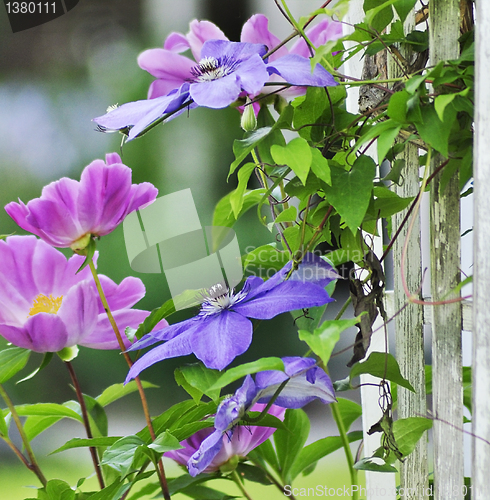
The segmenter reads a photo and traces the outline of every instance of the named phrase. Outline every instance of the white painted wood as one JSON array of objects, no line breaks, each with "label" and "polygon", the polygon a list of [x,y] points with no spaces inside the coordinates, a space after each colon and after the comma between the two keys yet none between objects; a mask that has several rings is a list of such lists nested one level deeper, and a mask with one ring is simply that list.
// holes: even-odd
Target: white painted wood
[{"label": "white painted wood", "polygon": [[[463,419],[462,388],[461,302],[442,305],[433,308],[432,336],[433,412],[436,418],[433,428],[434,452],[434,500],[462,500],[464,471],[463,464],[463,435],[461,429]],[[432,296],[435,301],[458,297],[459,294],[448,294],[460,281],[460,243],[459,175],[454,175],[443,192],[439,188],[440,176],[436,176],[431,184],[431,282]],[[453,59],[459,56],[459,29],[460,0],[431,0],[429,5],[430,39],[430,63],[434,65],[441,60]],[[441,164],[442,158],[434,158],[432,170]]]},{"label": "white painted wood", "polygon": [[[398,391],[398,405],[397,418],[402,419],[426,414],[427,410],[425,380],[423,306],[412,303],[404,308],[407,300],[402,284],[401,267],[404,243],[408,236],[408,224],[405,224],[393,246],[392,252],[394,281],[393,305],[395,311],[400,311],[395,320],[396,357],[402,374],[414,387],[415,393],[399,386]],[[418,442],[416,448],[399,467],[400,472],[401,500],[423,500],[427,499],[428,483],[428,442],[426,432]],[[420,212],[411,216],[415,218],[406,253],[404,273],[409,290],[413,293],[420,287],[422,280],[421,227]],[[397,158],[405,160],[405,166],[401,173],[403,180],[400,186],[394,184],[393,189],[400,197],[416,197],[420,191],[419,168],[419,150],[415,144],[407,144],[404,151]],[[403,76],[402,71],[394,56],[389,53],[388,62],[388,73],[390,78]],[[417,56],[406,43],[397,47],[400,54],[411,65]],[[410,33],[415,27],[415,8],[407,17],[404,23],[404,33]],[[402,223],[408,211],[407,209],[392,216],[393,231],[397,230]]]},{"label": "white painted wood", "polygon": [[[483,0],[477,1],[476,50],[475,148],[474,153],[474,209],[475,215],[474,238],[474,278],[473,289],[474,293],[473,338],[473,422],[472,433],[490,442],[490,336],[489,332],[490,318],[490,308],[488,299],[490,287],[490,217],[490,166],[488,148],[490,141],[490,95],[488,88],[490,77],[490,2]],[[472,499],[477,500],[486,500],[489,496],[490,445],[473,437],[472,488]]]}]

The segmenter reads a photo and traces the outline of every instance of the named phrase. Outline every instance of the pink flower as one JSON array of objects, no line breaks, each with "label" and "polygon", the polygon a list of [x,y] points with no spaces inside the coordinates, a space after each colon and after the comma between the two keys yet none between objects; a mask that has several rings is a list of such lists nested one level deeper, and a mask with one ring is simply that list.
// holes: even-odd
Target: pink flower
[{"label": "pink flower", "polygon": [[[149,99],[165,96],[172,90],[181,86],[189,77],[191,71],[201,59],[201,52],[204,42],[211,40],[228,40],[223,32],[211,22],[194,20],[190,24],[190,32],[186,35],[179,33],[171,33],[164,42],[164,47],[144,51],[138,58],[138,65],[152,75],[157,78],[150,86],[148,94]],[[311,57],[306,42],[299,38],[289,51],[284,45],[269,57],[268,72],[273,73],[268,81],[286,81],[295,85],[316,85],[304,79],[302,72],[303,59]],[[280,40],[268,30],[268,18],[261,14],[255,14],[244,24],[241,35],[241,42],[265,45],[269,51],[279,44]],[[342,26],[340,22],[324,19],[314,27],[306,29],[306,34],[312,43],[317,47],[324,44],[330,40],[336,40],[342,36]],[[297,88],[293,87],[280,94],[288,97],[300,95],[305,93],[305,87]],[[191,50],[194,60],[179,54],[189,49]],[[294,78],[301,75],[297,83]],[[280,73],[281,79],[276,75]],[[260,91],[264,92],[265,87]]]},{"label": "pink flower", "polygon": [[[84,261],[84,257],[76,255],[67,260],[61,252],[33,236],[11,236],[0,242],[0,335],[17,346],[37,352],[57,352],[64,348],[78,345],[99,349],[117,349],[119,345],[99,298],[88,266],[76,275],[77,270]],[[142,281],[133,277],[126,278],[118,285],[104,275],[99,276],[117,324],[122,332],[128,326],[135,328],[148,316],[149,311],[130,309],[146,294]],[[125,343],[128,348],[130,343],[126,338]],[[168,325],[164,320],[162,327]]]},{"label": "pink flower", "polygon": [[113,231],[129,213],[154,201],[159,191],[150,183],[131,184],[131,169],[124,165],[117,153],[106,154],[106,163],[102,160],[95,160],[83,170],[80,182],[67,178],[63,178],[44,187],[41,197],[30,201],[25,205],[22,201],[9,203],[5,208],[7,212],[20,227],[38,236],[51,245],[58,247],[70,247],[75,250],[86,248],[92,236],[103,236]]},{"label": "pink flower", "polygon": [[[202,471],[207,473],[216,471],[234,457],[246,458],[249,452],[264,442],[275,432],[276,428],[253,426],[238,426],[232,431],[231,440],[228,434],[223,434],[221,448],[214,457],[209,465]],[[202,443],[206,438],[215,432],[214,428],[210,427],[199,431],[189,438],[179,443],[185,448],[165,453],[165,456],[171,458],[180,464],[186,466],[193,455],[199,450]],[[273,404],[269,409],[268,413],[273,415],[283,421],[286,409]],[[265,408],[265,404],[256,403],[250,410],[260,412]]]}]

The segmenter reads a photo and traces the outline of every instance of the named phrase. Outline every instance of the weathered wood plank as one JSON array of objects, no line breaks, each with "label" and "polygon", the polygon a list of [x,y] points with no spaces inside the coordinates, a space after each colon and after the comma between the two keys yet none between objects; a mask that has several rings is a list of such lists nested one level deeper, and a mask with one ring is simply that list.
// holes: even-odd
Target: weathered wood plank
[{"label": "weathered wood plank", "polygon": [[[463,500],[463,435],[460,430],[463,419],[462,388],[461,306],[461,302],[434,307],[432,326],[433,404],[433,412],[436,418],[433,429],[434,447],[434,500]],[[436,176],[431,185],[431,287],[433,300],[438,301],[459,296],[459,294],[448,294],[460,281],[460,202],[459,175],[454,175],[444,191],[440,190],[440,177]],[[431,0],[429,5],[430,37],[430,62],[435,65],[438,61],[457,58],[459,54],[458,39],[460,35],[460,0]],[[432,169],[437,168],[441,161],[440,157],[432,161]]]},{"label": "weathered wood plank", "polygon": [[[472,430],[475,435],[490,441],[490,397],[489,393],[490,381],[490,337],[489,333],[490,317],[489,297],[490,285],[490,221],[489,217],[490,209],[490,163],[488,159],[488,145],[490,141],[490,94],[487,89],[490,78],[490,2],[480,0],[477,4],[476,49],[475,147],[474,152],[474,213],[475,217],[474,238],[474,272],[473,295],[474,306],[473,327],[473,399]],[[489,495],[490,446],[481,440],[474,437],[473,442],[472,477],[472,499],[477,500],[486,500]]]},{"label": "weathered wood plank", "polygon": [[[423,315],[423,307],[412,303],[400,312],[395,319],[396,356],[403,376],[409,380],[415,389],[415,393],[398,386],[398,418],[407,418],[426,414],[427,408],[426,402]],[[415,449],[403,464],[399,464],[400,472],[401,500],[425,500],[428,487],[427,435],[425,434],[418,443]],[[404,271],[408,288],[413,293],[420,288],[422,277],[422,269],[420,223],[420,215],[416,214],[411,236],[408,242]],[[404,182],[393,189],[401,197],[417,196],[420,189],[419,172],[419,158],[418,147],[408,143],[404,151],[398,158],[406,162],[401,174]],[[408,300],[403,289],[401,275],[401,266],[404,243],[407,237],[408,225],[405,225],[393,246],[394,282],[394,311],[400,311]],[[402,76],[402,70],[391,55],[388,60],[389,78]],[[416,58],[407,44],[398,47],[399,52],[404,58],[408,66]],[[411,12],[404,24],[405,33],[411,32],[415,26],[415,11]],[[399,227],[407,213],[408,209],[393,216],[392,223],[394,230]]]}]

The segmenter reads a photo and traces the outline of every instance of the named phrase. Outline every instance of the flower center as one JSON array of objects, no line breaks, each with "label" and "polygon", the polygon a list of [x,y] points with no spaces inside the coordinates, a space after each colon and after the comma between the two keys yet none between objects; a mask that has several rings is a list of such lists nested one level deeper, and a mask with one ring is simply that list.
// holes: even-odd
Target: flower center
[{"label": "flower center", "polygon": [[61,306],[62,302],[63,296],[58,297],[54,298],[50,293],[49,297],[43,294],[38,294],[40,295],[36,296],[33,302],[33,306],[30,310],[28,316],[32,316],[39,313],[44,312],[52,314],[56,314]]},{"label": "flower center", "polygon": [[227,287],[220,283],[218,283],[202,294],[203,300],[199,315],[205,317],[222,312],[224,309],[228,309],[245,298],[247,293],[243,290],[235,294],[233,290],[229,290]]},{"label": "flower center", "polygon": [[224,77],[233,72],[240,61],[234,61],[229,57],[218,58],[212,57],[207,57],[200,60],[198,65],[191,69],[191,73],[193,76],[193,82],[207,82],[216,80]]}]

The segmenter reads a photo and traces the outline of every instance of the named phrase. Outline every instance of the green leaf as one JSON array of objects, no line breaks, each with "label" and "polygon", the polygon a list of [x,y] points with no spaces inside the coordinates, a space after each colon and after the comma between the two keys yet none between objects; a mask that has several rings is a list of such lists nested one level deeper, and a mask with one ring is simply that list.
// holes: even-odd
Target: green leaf
[{"label": "green leaf", "polygon": [[321,358],[322,362],[326,365],[334,348],[340,337],[340,333],[346,329],[355,325],[360,321],[358,318],[343,320],[325,320],[320,327],[316,329],[311,333],[305,330],[299,330],[299,339],[305,341],[314,353]]},{"label": "green leaf", "polygon": [[405,209],[413,201],[414,197],[402,198],[388,188],[381,186],[374,186],[374,196],[376,197],[374,203],[374,211],[376,219],[379,218],[386,218]]},{"label": "green leaf", "polygon": [[225,195],[217,204],[213,216],[213,226],[232,227],[239,218],[251,208],[259,203],[262,199],[267,190],[261,188],[259,189],[247,191],[243,196],[243,201],[242,208],[237,219],[233,213],[233,210],[231,206],[230,198],[232,193]]},{"label": "green leaf", "polygon": [[[136,382],[133,380],[125,385],[121,383],[117,384],[113,384],[103,391],[100,395],[95,398],[98,403],[103,407],[104,407],[121,398],[132,393],[137,391],[138,389]],[[146,381],[141,381],[143,388],[147,389],[150,388],[158,388],[158,386]]]},{"label": "green leaf", "polygon": [[147,444],[142,440],[138,436],[127,436],[122,438],[117,441],[104,452],[102,460],[99,464],[103,465],[107,465],[119,472],[122,478],[131,470],[136,451],[141,446]]},{"label": "green leaf", "polygon": [[396,92],[390,97],[387,113],[389,117],[397,122],[402,123],[406,123],[407,103],[410,97],[410,95],[407,91],[403,90],[402,91]]},{"label": "green leaf", "polygon": [[26,435],[28,440],[30,441],[47,429],[59,421],[63,417],[55,417],[35,416],[31,416],[26,419],[24,426],[24,431]]},{"label": "green leaf", "polygon": [[36,374],[47,366],[51,360],[54,354],[53,352],[48,352],[46,353],[45,353],[42,361],[39,367],[32,372],[27,376],[17,382],[17,384],[24,382],[33,378]]},{"label": "green leaf", "polygon": [[295,221],[297,217],[297,209],[295,206],[291,206],[281,212],[276,218],[275,221],[276,223],[287,222]]},{"label": "green leaf", "polygon": [[271,154],[274,160],[278,164],[289,166],[302,182],[304,186],[311,167],[312,159],[312,154],[311,149],[306,140],[300,137],[298,137],[290,141],[286,146],[274,145],[271,148]]},{"label": "green leaf", "polygon": [[397,420],[393,423],[393,433],[399,450],[404,456],[408,456],[415,448],[417,443],[425,432],[432,427],[433,422],[430,419],[422,417],[411,417]]},{"label": "green leaf", "polygon": [[8,426],[3,414],[3,412],[0,408],[0,436],[8,436]]},{"label": "green leaf", "polygon": [[279,462],[281,469],[281,476],[285,484],[291,484],[291,476],[290,472],[299,454],[305,443],[309,433],[310,427],[310,423],[306,414],[303,410],[299,409],[294,410],[288,409],[285,414],[284,423],[286,429],[277,429],[273,435]]},{"label": "green leaf", "polygon": [[98,492],[90,496],[89,496],[87,500],[120,500],[124,494],[132,485],[131,483],[122,484],[120,480],[118,479],[109,486]]},{"label": "green leaf", "polygon": [[163,319],[169,316],[175,312],[175,308],[173,300],[169,298],[162,306],[151,311],[151,312],[143,322],[139,325],[135,335],[139,339],[148,333],[150,333],[157,324]]},{"label": "green leaf", "polygon": [[414,94],[419,87],[425,82],[426,76],[424,75],[418,75],[412,77],[408,80],[406,81],[405,86],[405,90],[410,94]]},{"label": "green leaf", "polygon": [[418,0],[396,0],[394,4],[393,5],[402,23],[403,23],[410,12],[414,7],[417,1]]},{"label": "green leaf", "polygon": [[443,94],[438,96],[437,96],[434,101],[434,106],[440,121],[444,121],[444,112],[448,104],[449,104],[453,101],[457,94]]},{"label": "green leaf", "polygon": [[446,108],[445,117],[444,121],[440,120],[434,107],[430,106],[423,106],[421,109],[422,117],[422,121],[415,123],[418,132],[423,140],[435,149],[441,153],[444,157],[448,158],[448,142],[451,129],[456,113],[455,109],[451,106]]},{"label": "green leaf", "polygon": [[379,472],[398,472],[396,468],[391,465],[386,463],[382,458],[376,458],[377,461],[375,462],[372,457],[367,457],[362,459],[355,463],[353,467],[357,470],[361,470]]},{"label": "green leaf", "polygon": [[235,140],[233,146],[233,150],[235,157],[235,161],[231,164],[229,173],[228,177],[233,173],[243,160],[247,157],[257,144],[265,138],[273,129],[273,127],[264,127],[256,130],[252,132],[245,134],[245,138],[241,140]]},{"label": "green leaf", "polygon": [[235,217],[237,220],[243,206],[243,199],[246,192],[249,179],[253,172],[255,168],[255,163],[247,163],[239,169],[238,174],[238,185],[236,189],[231,193],[230,198],[230,203]]},{"label": "green leaf", "polygon": [[280,358],[274,357],[266,357],[253,362],[243,364],[228,370],[214,383],[210,390],[220,389],[241,378],[247,375],[267,370],[277,370],[284,371],[284,363]]},{"label": "green leaf", "polygon": [[350,427],[355,420],[361,416],[362,412],[362,407],[357,403],[353,401],[343,398],[337,398],[337,406],[341,415],[341,416],[345,430],[348,431]]},{"label": "green leaf", "polygon": [[240,477],[250,481],[254,482],[268,486],[268,485],[273,484],[269,478],[266,471],[258,467],[243,463],[239,463],[236,469]]},{"label": "green leaf", "polygon": [[177,384],[183,387],[193,398],[196,403],[200,401],[203,394],[207,395],[211,399],[215,401],[219,399],[221,389],[211,390],[210,389],[217,381],[221,375],[219,371],[206,368],[201,362],[193,364],[178,368],[175,371],[175,376]]},{"label": "green leaf", "polygon": [[121,439],[121,437],[116,437],[112,436],[110,437],[100,437],[88,439],[86,438],[74,438],[68,441],[62,446],[51,452],[50,455],[54,454],[70,449],[82,447],[92,447],[107,446],[111,446],[115,443]]},{"label": "green leaf", "polygon": [[377,142],[378,162],[381,163],[385,158],[390,149],[394,146],[394,142],[398,135],[401,128],[401,124],[391,129],[384,131],[378,138]]},{"label": "green leaf", "polygon": [[88,235],[90,237],[88,245],[84,248],[85,254],[85,259],[83,263],[78,269],[75,274],[77,274],[83,270],[93,259],[93,257],[95,253],[96,248],[96,244],[95,239]]},{"label": "green leaf", "polygon": [[278,460],[275,449],[272,444],[271,440],[266,440],[259,446],[250,452],[248,456],[253,460],[256,460],[262,463],[266,463],[270,465],[274,471],[279,473],[280,469]]},{"label": "green leaf", "polygon": [[369,357],[365,361],[357,363],[352,367],[350,374],[350,381],[356,376],[367,373],[377,377],[392,381],[403,387],[414,392],[416,392],[409,381],[404,378],[401,374],[399,366],[395,358],[390,353],[372,352]]},{"label": "green leaf", "polygon": [[365,215],[372,195],[372,184],[376,171],[376,166],[373,160],[369,156],[363,155],[356,159],[351,170],[347,171],[341,168],[335,167],[331,167],[332,186],[324,186],[328,200],[342,217],[349,228],[355,234]]},{"label": "green leaf", "polygon": [[[300,452],[291,469],[290,474],[292,479],[296,478],[300,473],[317,462],[317,461],[339,449],[344,445],[340,436],[330,436],[316,441],[303,448]],[[362,431],[354,431],[346,435],[350,443],[363,439],[363,435]]]},{"label": "green leaf", "polygon": [[75,491],[65,482],[58,479],[54,479],[47,482],[45,489],[48,500],[75,500]]},{"label": "green leaf", "polygon": [[253,250],[243,257],[243,265],[245,274],[267,278],[271,275],[270,269],[278,271],[284,267],[289,260],[288,255],[284,252],[277,250],[275,243],[261,246]]},{"label": "green leaf", "polygon": [[167,430],[163,433],[157,436],[154,442],[148,445],[148,448],[152,449],[158,453],[164,453],[168,451],[180,449],[185,448],[179,444],[179,440],[174,436]]},{"label": "green leaf", "polygon": [[15,348],[11,348],[0,351],[0,384],[4,383],[25,367],[30,355],[31,351],[16,347]]},{"label": "green leaf", "polygon": [[34,416],[57,417],[68,417],[83,423],[82,417],[74,410],[64,405],[49,403],[39,403],[37,404],[16,406],[17,413],[21,416]]},{"label": "green leaf", "polygon": [[394,17],[391,5],[395,3],[398,0],[365,0],[363,7],[366,13],[365,22],[373,29],[378,32],[383,31],[390,23]]},{"label": "green leaf", "polygon": [[311,148],[312,156],[311,170],[317,177],[328,185],[332,185],[330,167],[327,159],[323,157],[321,151],[315,148]]}]

